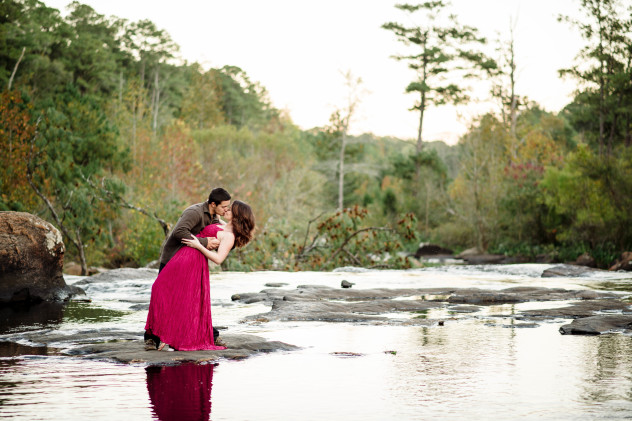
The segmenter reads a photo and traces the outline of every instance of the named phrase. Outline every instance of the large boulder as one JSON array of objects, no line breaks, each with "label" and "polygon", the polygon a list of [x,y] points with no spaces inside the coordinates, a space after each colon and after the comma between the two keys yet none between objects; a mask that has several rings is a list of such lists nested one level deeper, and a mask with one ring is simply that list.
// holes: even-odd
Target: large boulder
[{"label": "large boulder", "polygon": [[65,249],[60,232],[52,225],[38,217],[28,213],[16,212],[0,212],[0,304],[37,302],[42,301],[62,301],[68,299],[71,295],[83,293],[82,289],[72,286],[67,286],[63,277],[63,259]]},{"label": "large boulder", "polygon": [[632,252],[623,252],[620,258],[609,270],[614,271],[621,270],[628,271],[632,271]]}]

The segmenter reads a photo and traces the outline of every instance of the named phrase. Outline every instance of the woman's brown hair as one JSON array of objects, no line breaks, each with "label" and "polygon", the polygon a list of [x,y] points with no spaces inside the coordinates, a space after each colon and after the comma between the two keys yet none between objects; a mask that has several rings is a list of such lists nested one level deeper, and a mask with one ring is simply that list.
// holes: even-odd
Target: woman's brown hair
[{"label": "woman's brown hair", "polygon": [[244,247],[252,238],[255,225],[255,219],[251,207],[247,204],[236,199],[232,204],[231,208],[232,216],[233,233],[235,237],[235,247]]}]

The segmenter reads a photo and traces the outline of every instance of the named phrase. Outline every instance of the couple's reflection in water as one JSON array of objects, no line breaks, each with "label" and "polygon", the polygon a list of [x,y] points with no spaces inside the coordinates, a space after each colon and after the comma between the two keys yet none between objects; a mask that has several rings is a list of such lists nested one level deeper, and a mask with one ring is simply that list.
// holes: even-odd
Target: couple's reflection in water
[{"label": "couple's reflection in water", "polygon": [[184,364],[175,366],[150,366],[146,368],[147,380],[147,386],[154,418],[163,421],[177,420],[182,421],[194,420],[209,421],[211,411],[211,395],[213,371],[217,364]]}]

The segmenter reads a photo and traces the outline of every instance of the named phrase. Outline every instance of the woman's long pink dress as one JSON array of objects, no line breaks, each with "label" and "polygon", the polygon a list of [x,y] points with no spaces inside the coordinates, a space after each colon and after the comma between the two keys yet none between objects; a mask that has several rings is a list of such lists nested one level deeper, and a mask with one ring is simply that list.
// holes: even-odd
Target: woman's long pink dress
[{"label": "woman's long pink dress", "polygon": [[[161,341],[180,351],[207,350],[221,350],[226,348],[214,344],[211,310],[209,276],[208,263],[207,259],[199,250],[185,246],[180,249],[161,271],[152,287],[150,305],[145,330],[159,337]],[[217,232],[222,229],[216,224],[206,226],[196,237],[217,237]]]}]

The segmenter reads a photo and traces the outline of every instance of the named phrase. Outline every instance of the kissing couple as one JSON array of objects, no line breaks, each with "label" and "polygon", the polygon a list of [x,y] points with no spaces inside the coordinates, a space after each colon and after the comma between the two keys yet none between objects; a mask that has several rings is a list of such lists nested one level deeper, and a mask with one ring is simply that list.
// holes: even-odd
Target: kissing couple
[{"label": "kissing couple", "polygon": [[184,211],[162,246],[159,273],[152,287],[150,304],[144,334],[146,349],[189,351],[200,350],[221,350],[225,347],[212,323],[208,260],[221,265],[233,248],[245,246],[252,238],[255,225],[254,215],[250,206],[243,202],[236,200],[231,203],[231,195],[224,188],[215,188],[211,192],[207,201],[190,206]]}]

